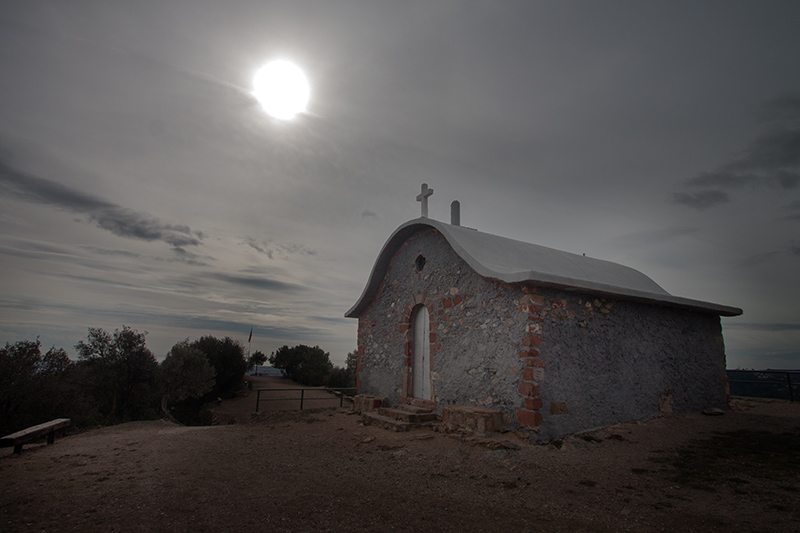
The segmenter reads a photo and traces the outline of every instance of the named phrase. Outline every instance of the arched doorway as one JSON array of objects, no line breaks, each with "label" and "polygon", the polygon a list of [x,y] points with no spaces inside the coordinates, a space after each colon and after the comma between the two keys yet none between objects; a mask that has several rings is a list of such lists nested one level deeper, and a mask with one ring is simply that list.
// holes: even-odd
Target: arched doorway
[{"label": "arched doorway", "polygon": [[431,400],[431,384],[430,375],[431,371],[430,348],[430,320],[428,308],[423,305],[416,308],[413,318],[413,349],[412,372],[412,393],[413,397],[427,400]]}]

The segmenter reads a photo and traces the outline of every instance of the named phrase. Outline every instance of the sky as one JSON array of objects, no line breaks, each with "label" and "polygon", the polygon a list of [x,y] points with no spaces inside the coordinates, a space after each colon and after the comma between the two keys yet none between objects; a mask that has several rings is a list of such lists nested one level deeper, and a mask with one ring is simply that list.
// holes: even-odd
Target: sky
[{"label": "sky", "polygon": [[[359,298],[380,249],[397,226],[421,214],[415,198],[424,182],[434,189],[428,216],[448,223],[450,202],[461,201],[461,224],[486,232],[619,263],[642,271],[674,295],[743,308],[743,316],[722,319],[729,368],[800,368],[800,3],[720,1],[392,1],[146,0],[137,2],[5,0],[0,21],[0,343],[39,338],[43,345],[72,349],[90,327],[146,330],[148,347],[161,359],[176,342],[205,335],[230,336],[267,354],[284,345],[320,345],[339,366],[356,346],[356,321],[343,315]],[[311,87],[307,111],[290,121],[267,116],[251,92],[255,71],[271,59],[290,60],[304,71]]]}]

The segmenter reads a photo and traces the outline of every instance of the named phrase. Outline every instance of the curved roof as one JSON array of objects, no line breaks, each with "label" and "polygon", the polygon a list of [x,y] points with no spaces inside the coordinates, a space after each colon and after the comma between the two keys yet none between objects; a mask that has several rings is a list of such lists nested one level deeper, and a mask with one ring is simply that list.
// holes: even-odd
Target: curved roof
[{"label": "curved roof", "polygon": [[358,301],[344,316],[357,317],[364,311],[376,294],[394,254],[405,241],[415,233],[430,228],[438,230],[458,255],[473,269],[482,276],[510,283],[531,282],[555,287],[584,290],[657,304],[687,308],[727,316],[737,316],[742,314],[742,309],[672,296],[651,279],[637,270],[617,264],[485,233],[423,217],[409,221],[399,227],[388,239],[375,262],[368,282]]}]

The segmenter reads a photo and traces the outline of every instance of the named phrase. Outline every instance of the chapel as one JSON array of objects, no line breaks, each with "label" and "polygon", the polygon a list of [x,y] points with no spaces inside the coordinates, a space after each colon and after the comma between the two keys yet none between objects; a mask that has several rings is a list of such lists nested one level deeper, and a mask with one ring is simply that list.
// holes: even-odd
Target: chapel
[{"label": "chapel", "polygon": [[360,393],[386,397],[392,404],[413,402],[441,412],[449,406],[463,406],[498,411],[507,429],[529,432],[532,440],[542,442],[607,425],[665,414],[727,407],[727,389],[725,353],[720,318],[742,315],[740,309],[671,295],[646,275],[622,265],[485,233],[461,226],[456,201],[450,224],[427,218],[427,198],[433,190],[422,185],[422,216],[404,223],[392,233],[380,252],[361,296],[345,316],[358,319],[357,385]]}]

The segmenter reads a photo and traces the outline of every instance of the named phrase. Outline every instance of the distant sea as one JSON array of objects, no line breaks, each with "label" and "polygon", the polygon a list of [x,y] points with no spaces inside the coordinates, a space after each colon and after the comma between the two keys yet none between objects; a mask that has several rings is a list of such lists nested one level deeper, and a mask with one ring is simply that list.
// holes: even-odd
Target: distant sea
[{"label": "distant sea", "polygon": [[787,400],[800,401],[800,370],[770,369],[766,370],[726,370],[730,386],[730,395],[739,396],[782,399]]},{"label": "distant sea", "polygon": [[252,370],[247,372],[247,375],[260,375],[267,376],[284,377],[284,371],[270,366],[257,366]]}]

